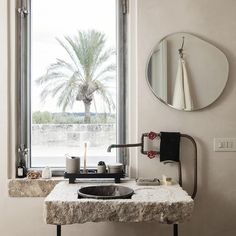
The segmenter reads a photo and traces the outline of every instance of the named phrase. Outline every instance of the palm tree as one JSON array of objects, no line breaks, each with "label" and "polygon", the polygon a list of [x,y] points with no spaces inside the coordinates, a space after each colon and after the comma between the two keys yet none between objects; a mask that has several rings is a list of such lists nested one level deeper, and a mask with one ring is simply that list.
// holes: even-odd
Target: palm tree
[{"label": "palm tree", "polygon": [[59,39],[56,39],[64,49],[68,57],[68,60],[59,59],[57,58],[55,63],[51,64],[44,75],[36,80],[37,84],[43,85],[44,87],[41,94],[41,97],[44,101],[49,94],[53,97],[57,96],[57,104],[64,112],[68,106],[73,107],[75,101],[83,101],[85,110],[84,122],[89,124],[91,119],[90,108],[93,101],[95,103],[94,95],[100,96],[110,112],[115,108],[114,102],[110,93],[107,87],[107,81],[115,78],[114,73],[116,69],[115,64],[108,59],[111,59],[115,52],[111,49],[105,49],[106,38],[104,34],[93,30],[88,31],[79,31],[77,35],[73,38],[66,36],[63,41]]}]

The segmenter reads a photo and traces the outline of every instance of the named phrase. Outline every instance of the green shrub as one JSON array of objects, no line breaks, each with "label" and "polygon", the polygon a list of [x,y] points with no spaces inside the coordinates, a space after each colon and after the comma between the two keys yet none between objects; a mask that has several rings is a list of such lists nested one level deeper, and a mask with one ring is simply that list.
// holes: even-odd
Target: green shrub
[{"label": "green shrub", "polygon": [[34,112],[32,115],[32,123],[35,124],[46,124],[50,123],[48,124],[52,123],[53,119],[52,121],[52,114],[47,111],[43,112],[37,111],[38,112]]},{"label": "green shrub", "polygon": [[[37,111],[32,113],[32,123],[35,124],[84,124],[84,114],[82,113],[68,113],[64,112],[56,113],[51,113],[47,111],[43,112]],[[99,113],[97,114],[92,114],[91,119],[91,123],[93,124],[100,123],[104,124],[109,123],[114,123],[116,122],[116,118],[114,114]]]}]

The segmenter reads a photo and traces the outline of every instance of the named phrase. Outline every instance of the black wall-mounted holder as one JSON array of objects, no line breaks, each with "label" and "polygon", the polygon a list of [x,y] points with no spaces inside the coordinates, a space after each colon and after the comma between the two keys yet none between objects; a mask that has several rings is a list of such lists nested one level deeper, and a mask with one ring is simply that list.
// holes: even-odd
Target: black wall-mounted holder
[{"label": "black wall-mounted holder", "polygon": [[125,177],[125,173],[124,172],[120,173],[95,173],[97,172],[90,170],[92,171],[88,171],[88,173],[81,173],[83,172],[77,173],[69,173],[65,172],[64,174],[64,178],[68,178],[69,179],[69,183],[75,183],[75,180],[78,179],[86,178],[90,179],[95,178],[105,178],[114,179],[115,183],[120,183],[120,179]]}]

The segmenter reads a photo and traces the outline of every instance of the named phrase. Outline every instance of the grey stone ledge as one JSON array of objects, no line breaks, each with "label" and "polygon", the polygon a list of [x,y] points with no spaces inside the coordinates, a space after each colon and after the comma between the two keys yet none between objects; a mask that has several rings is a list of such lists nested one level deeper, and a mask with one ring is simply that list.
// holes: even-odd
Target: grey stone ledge
[{"label": "grey stone ledge", "polygon": [[22,179],[13,179],[9,180],[8,185],[8,193],[10,197],[46,197],[59,182],[64,180],[62,178],[44,179],[29,179],[26,178]]},{"label": "grey stone ledge", "polygon": [[47,224],[61,225],[90,222],[104,222],[108,221],[119,222],[150,222],[155,221],[168,224],[179,223],[189,220],[192,214],[194,206],[194,203],[192,199],[179,185],[165,186],[137,186],[134,181],[128,181],[130,182],[121,183],[121,185],[133,188],[135,193],[131,199],[108,200],[86,199],[77,199],[77,193],[78,189],[83,186],[94,185],[94,184],[83,183],[77,184],[69,184],[66,182],[59,183],[47,197],[44,202],[44,219]]}]

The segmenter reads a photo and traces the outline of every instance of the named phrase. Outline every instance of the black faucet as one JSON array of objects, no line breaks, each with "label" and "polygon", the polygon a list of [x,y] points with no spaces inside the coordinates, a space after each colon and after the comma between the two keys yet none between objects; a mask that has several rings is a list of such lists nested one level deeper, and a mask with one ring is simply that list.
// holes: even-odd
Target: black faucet
[{"label": "black faucet", "polygon": [[135,147],[140,147],[138,146],[143,147],[143,143],[137,143],[135,144],[112,144],[107,148],[107,152],[111,152],[111,149],[114,148],[120,148]]}]

